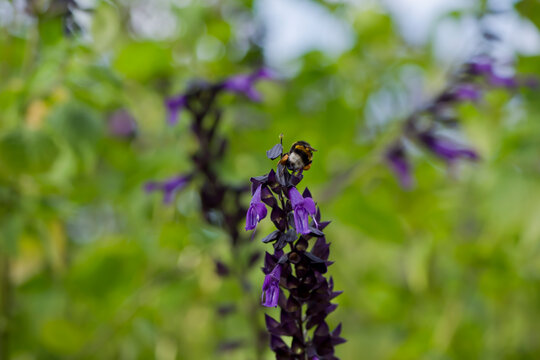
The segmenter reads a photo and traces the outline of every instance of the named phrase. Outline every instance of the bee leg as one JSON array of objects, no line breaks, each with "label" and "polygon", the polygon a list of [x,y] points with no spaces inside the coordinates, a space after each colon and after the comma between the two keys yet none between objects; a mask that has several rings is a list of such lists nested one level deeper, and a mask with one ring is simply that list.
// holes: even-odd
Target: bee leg
[{"label": "bee leg", "polygon": [[285,165],[288,159],[289,155],[288,154],[284,154],[286,155],[283,155],[279,162],[279,164]]},{"label": "bee leg", "polygon": [[310,169],[311,167],[311,163],[303,167],[304,172],[305,171]]}]

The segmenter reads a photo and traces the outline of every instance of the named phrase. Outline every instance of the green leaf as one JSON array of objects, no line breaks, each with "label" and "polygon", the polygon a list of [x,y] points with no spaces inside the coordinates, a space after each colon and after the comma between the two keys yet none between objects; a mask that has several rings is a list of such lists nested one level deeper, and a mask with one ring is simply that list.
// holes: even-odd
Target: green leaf
[{"label": "green leaf", "polygon": [[5,172],[18,174],[24,172],[28,169],[30,161],[28,151],[22,131],[16,131],[6,134],[0,141],[0,166]]},{"label": "green leaf", "polygon": [[64,39],[64,34],[62,20],[61,16],[54,18],[42,18],[38,23],[38,28],[40,36],[40,39],[44,47],[54,47],[58,43]]},{"label": "green leaf", "polygon": [[52,319],[44,323],[41,329],[40,338],[44,346],[55,353],[64,354],[72,354],[79,350],[84,344],[85,338],[83,333],[78,325],[61,318]]},{"label": "green leaf", "polygon": [[87,247],[74,262],[67,284],[68,288],[72,290],[75,294],[104,301],[110,296],[114,297],[115,293],[120,292],[127,291],[139,282],[145,268],[145,254],[136,242],[109,239],[105,242],[101,243],[99,242]]},{"label": "green leaf", "polygon": [[540,29],[540,1],[536,0],[523,0],[515,6],[517,11],[523,16],[528,19],[532,22]]},{"label": "green leaf", "polygon": [[106,51],[112,48],[121,31],[121,25],[117,9],[106,2],[100,2],[100,5],[96,8],[92,23],[92,33],[93,39],[92,43],[98,52]]},{"label": "green leaf", "polygon": [[40,132],[30,132],[27,137],[27,146],[29,163],[29,167],[32,172],[45,172],[49,170],[55,161],[59,153],[59,150],[57,146],[49,136]]},{"label": "green leaf", "polygon": [[127,77],[131,79],[142,81],[146,81],[153,77],[166,75],[170,69],[170,65],[172,58],[170,50],[153,42],[134,42],[121,49],[113,65],[115,69]]},{"label": "green leaf", "polygon": [[67,139],[70,144],[75,147],[85,146],[95,144],[101,136],[103,132],[103,123],[95,110],[79,102],[71,102],[57,109],[50,116],[48,120],[54,128],[62,137]]},{"label": "green leaf", "polygon": [[17,250],[17,242],[19,238],[22,228],[23,222],[21,216],[15,213],[2,218],[0,221],[0,252],[4,252],[8,254],[12,255],[16,254]]},{"label": "green leaf", "polygon": [[21,173],[39,173],[48,171],[52,166],[58,155],[59,151],[57,146],[49,136],[43,132],[17,130],[4,136],[0,141],[0,167],[4,172],[16,174]]}]

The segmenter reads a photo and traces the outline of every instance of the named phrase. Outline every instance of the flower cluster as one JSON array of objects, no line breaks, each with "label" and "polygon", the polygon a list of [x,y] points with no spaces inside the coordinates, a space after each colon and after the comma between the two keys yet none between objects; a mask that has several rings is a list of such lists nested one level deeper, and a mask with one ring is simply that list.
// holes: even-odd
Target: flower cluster
[{"label": "flower cluster", "polygon": [[196,82],[184,93],[165,99],[168,116],[168,124],[173,126],[177,123],[180,113],[184,110],[191,114],[193,122],[191,129],[201,146],[198,152],[192,155],[195,170],[185,175],[179,175],[163,181],[151,181],[145,184],[146,191],[150,192],[158,190],[164,192],[164,204],[171,203],[176,192],[183,188],[198,174],[208,179],[202,188],[201,197],[206,216],[211,211],[219,207],[227,190],[233,190],[238,198],[245,190],[237,187],[229,189],[224,188],[219,182],[213,167],[222,158],[227,146],[227,138],[219,137],[216,132],[221,120],[221,110],[217,109],[215,102],[217,96],[224,91],[241,94],[254,101],[260,101],[261,97],[254,87],[257,81],[263,79],[272,79],[273,73],[264,67],[250,74],[238,74],[216,83]]},{"label": "flower cluster", "polygon": [[182,110],[186,109],[193,110],[192,99],[203,92],[210,96],[209,100],[212,100],[215,95],[219,92],[224,91],[242,95],[253,101],[257,102],[261,101],[261,96],[255,88],[256,83],[260,80],[265,79],[273,79],[274,75],[268,68],[262,68],[250,74],[240,74],[232,76],[220,82],[214,84],[198,83],[193,86],[186,93],[168,98],[165,102],[168,112],[168,123],[175,126]]},{"label": "flower cluster", "polygon": [[[254,266],[261,255],[259,251],[249,253],[239,249],[249,243],[249,238],[240,232],[239,228],[246,214],[246,208],[241,202],[249,190],[248,186],[229,184],[220,175],[218,169],[226,153],[228,141],[227,136],[219,132],[223,112],[217,101],[219,95],[228,92],[245,95],[250,100],[260,100],[260,96],[255,89],[257,80],[270,78],[270,72],[264,68],[251,74],[236,75],[217,83],[212,84],[200,82],[193,84],[185,93],[169,98],[165,102],[168,112],[168,124],[175,125],[182,110],[189,114],[190,125],[189,129],[199,145],[191,156],[192,168],[189,172],[177,175],[161,181],[148,181],[143,188],[148,192],[162,192],[164,204],[171,204],[178,192],[196,179],[200,200],[202,216],[209,223],[222,228],[229,238],[233,262],[228,263],[215,259],[216,272],[219,276],[236,278],[246,292],[250,292],[251,287],[247,277],[248,270]],[[244,309],[253,329],[256,358],[260,358],[265,350],[264,339],[265,332],[260,327],[256,314],[259,305],[254,302]],[[244,341],[235,339],[221,343],[218,347],[218,351],[227,351],[242,345]],[[255,223],[266,215],[266,208],[253,205],[251,223]],[[218,313],[222,316],[232,313],[234,309],[229,305],[219,306]],[[237,254],[247,254],[245,258]]]},{"label": "flower cluster", "polygon": [[474,161],[479,159],[479,155],[474,149],[460,141],[458,129],[459,122],[455,115],[454,106],[464,102],[478,102],[487,88],[500,87],[512,91],[521,86],[535,86],[530,79],[522,79],[516,76],[504,76],[499,73],[494,59],[486,56],[480,56],[465,64],[455,75],[447,87],[437,96],[424,107],[414,112],[407,118],[402,135],[392,143],[386,152],[385,157],[389,166],[396,175],[402,187],[409,188],[413,185],[412,169],[407,152],[406,143],[415,143],[440,159],[451,165],[461,159]]},{"label": "flower cluster", "polygon": [[[329,246],[323,231],[330,222],[321,220],[321,215],[307,187],[301,195],[297,186],[303,178],[302,174],[291,173],[283,165],[278,164],[277,171],[271,170],[268,174],[251,179],[253,197],[246,218],[246,230],[254,229],[267,215],[267,206],[271,209],[270,219],[277,229],[262,239],[262,243],[273,243],[273,254],[266,253],[263,270],[266,275],[262,289],[262,305],[269,307],[280,306],[280,321],[266,315],[266,324],[270,337],[270,347],[275,353],[277,359],[337,359],[334,354],[334,347],[345,341],[340,335],[341,324],[331,332],[325,318],[338,307],[330,301],[341,293],[333,290],[333,278],[326,279],[327,267],[333,263],[329,259]],[[277,147],[282,151],[279,144],[267,153],[270,159],[276,158],[272,154]],[[282,336],[291,337],[291,342],[283,341]]]}]

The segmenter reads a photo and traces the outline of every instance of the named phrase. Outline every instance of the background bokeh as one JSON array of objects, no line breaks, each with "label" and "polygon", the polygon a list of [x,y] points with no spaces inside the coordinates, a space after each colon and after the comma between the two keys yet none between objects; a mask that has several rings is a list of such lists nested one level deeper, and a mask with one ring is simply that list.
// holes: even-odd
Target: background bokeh
[{"label": "background bokeh", "polygon": [[[283,132],[285,147],[302,138],[319,150],[302,184],[309,187],[325,218],[333,220],[326,233],[332,244],[330,273],[342,295],[337,298],[338,310],[328,318],[333,327],[342,321],[346,344],[337,347],[337,356],[346,359],[538,359],[540,355],[540,122],[539,89],[488,90],[478,103],[458,106],[463,132],[482,157],[480,162],[449,168],[417,147],[413,149],[416,186],[407,192],[401,189],[381,156],[407,115],[441,89],[452,72],[482,47],[478,18],[489,8],[494,13],[482,18],[500,38],[493,53],[520,73],[540,77],[540,5],[539,1],[371,0],[203,0],[104,1],[0,0],[0,244],[1,260],[0,357],[12,359],[255,359],[250,326],[244,312],[248,300],[237,282],[216,275],[214,259],[232,259],[225,232],[201,219],[195,182],[182,191],[171,205],[164,205],[159,194],[145,194],[142,184],[191,170],[190,155],[197,145],[189,133],[187,113],[174,128],[167,125],[164,98],[184,91],[192,79],[216,81],[266,64],[281,76],[275,81],[262,81],[257,86],[265,99],[259,104],[231,94],[220,98],[225,118],[222,131],[228,135],[231,146],[219,172],[227,181],[244,184],[276,165],[264,156]],[[253,300],[258,298],[263,275],[256,267],[250,274]],[[257,240],[272,227],[265,223],[250,249],[271,250]],[[235,313],[223,317],[216,309],[228,304],[235,306]],[[275,309],[261,309],[258,315],[262,326],[264,311],[276,316]],[[222,345],[234,339],[241,347]]]}]

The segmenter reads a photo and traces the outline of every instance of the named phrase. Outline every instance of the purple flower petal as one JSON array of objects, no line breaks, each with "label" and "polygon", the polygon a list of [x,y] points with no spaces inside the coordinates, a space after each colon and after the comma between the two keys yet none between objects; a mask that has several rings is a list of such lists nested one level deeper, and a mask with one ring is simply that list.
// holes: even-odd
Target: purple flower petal
[{"label": "purple flower petal", "polygon": [[156,190],[160,188],[160,183],[154,181],[150,181],[150,182],[145,183],[144,188],[147,193],[149,193]]},{"label": "purple flower petal", "polygon": [[411,170],[410,165],[407,159],[405,151],[400,144],[396,144],[389,149],[386,154],[386,159],[389,166],[393,171],[399,180],[400,185],[404,188],[408,188],[412,187],[412,182]]},{"label": "purple flower petal", "polygon": [[304,234],[309,234],[311,231],[309,227],[309,215],[316,215],[316,207],[314,202],[311,197],[303,197],[295,187],[291,187],[289,190],[289,198],[291,202],[293,209],[293,213],[296,230],[297,233]]},{"label": "purple flower petal", "polygon": [[458,100],[468,100],[473,101],[477,100],[481,97],[481,93],[479,89],[473,85],[469,84],[463,84],[456,87],[453,91],[453,93]]},{"label": "purple flower petal", "polygon": [[263,79],[272,79],[272,74],[267,68],[262,68],[255,72],[250,74],[241,74],[230,77],[224,81],[223,85],[225,89],[233,93],[242,94],[251,100],[257,102],[261,101],[262,98],[259,92],[255,89],[255,84],[258,80]]},{"label": "purple flower petal", "polygon": [[173,177],[161,182],[157,181],[151,181],[147,182],[144,186],[145,191],[148,192],[159,190],[163,191],[163,202],[168,205],[172,200],[177,191],[181,190],[183,188],[188,184],[191,179],[191,175],[181,175]]},{"label": "purple flower petal", "polygon": [[295,187],[291,187],[289,190],[289,198],[293,207],[295,207],[303,203],[304,202],[304,198],[303,197]]},{"label": "purple flower petal", "polygon": [[252,76],[256,79],[266,79],[270,80],[275,78],[276,77],[275,73],[271,70],[265,67],[262,67],[254,73],[253,74]]},{"label": "purple flower petal", "polygon": [[265,205],[261,202],[260,203],[254,204],[253,205],[254,208],[259,217],[259,221],[263,219],[267,216],[267,209]]},{"label": "purple flower petal", "polygon": [[431,151],[436,155],[445,160],[451,162],[461,158],[472,160],[477,160],[478,156],[476,152],[472,149],[461,146],[452,141],[451,140],[439,137],[430,132],[426,132],[419,135],[420,141]]},{"label": "purple flower petal", "polygon": [[277,306],[279,297],[279,285],[281,274],[281,265],[277,264],[274,268],[269,274],[265,276],[262,289],[261,301],[263,306],[272,307]]},{"label": "purple flower petal", "polygon": [[134,136],[137,131],[137,124],[131,114],[125,110],[118,110],[113,113],[109,118],[108,125],[109,133],[113,136],[124,138],[128,138]]},{"label": "purple flower petal", "polygon": [[261,201],[261,189],[262,185],[259,185],[255,191],[251,200],[246,216],[246,223],[245,230],[252,230],[256,227],[259,222],[267,216],[267,210],[265,205]]},{"label": "purple flower petal", "polygon": [[168,112],[168,121],[169,125],[174,125],[178,122],[178,118],[181,110],[186,106],[187,102],[187,95],[178,95],[180,96],[173,97],[166,100],[165,102]]},{"label": "purple flower petal", "polygon": [[489,75],[493,73],[493,60],[489,58],[485,57],[484,57],[476,59],[469,64],[469,70],[472,74],[477,75]]},{"label": "purple flower petal", "polygon": [[262,97],[260,93],[256,90],[253,88],[249,88],[245,90],[244,95],[252,101],[257,102],[258,102],[262,101]]},{"label": "purple flower petal", "polygon": [[489,81],[492,85],[496,86],[509,88],[513,88],[517,87],[518,83],[515,77],[508,77],[502,76],[492,73],[489,77]]},{"label": "purple flower petal", "polygon": [[261,201],[261,196],[262,186],[260,183],[259,186],[258,186],[253,194],[252,198],[250,203],[252,204],[256,203],[260,203]]},{"label": "purple flower petal", "polygon": [[304,234],[308,234],[312,231],[309,228],[309,220],[308,216],[309,216],[308,212],[304,207],[300,206],[299,206],[294,209],[294,220],[297,233]]},{"label": "purple flower petal", "polygon": [[310,197],[308,197],[304,199],[304,206],[310,215],[315,215],[316,213],[316,207],[314,202],[312,198]]}]

